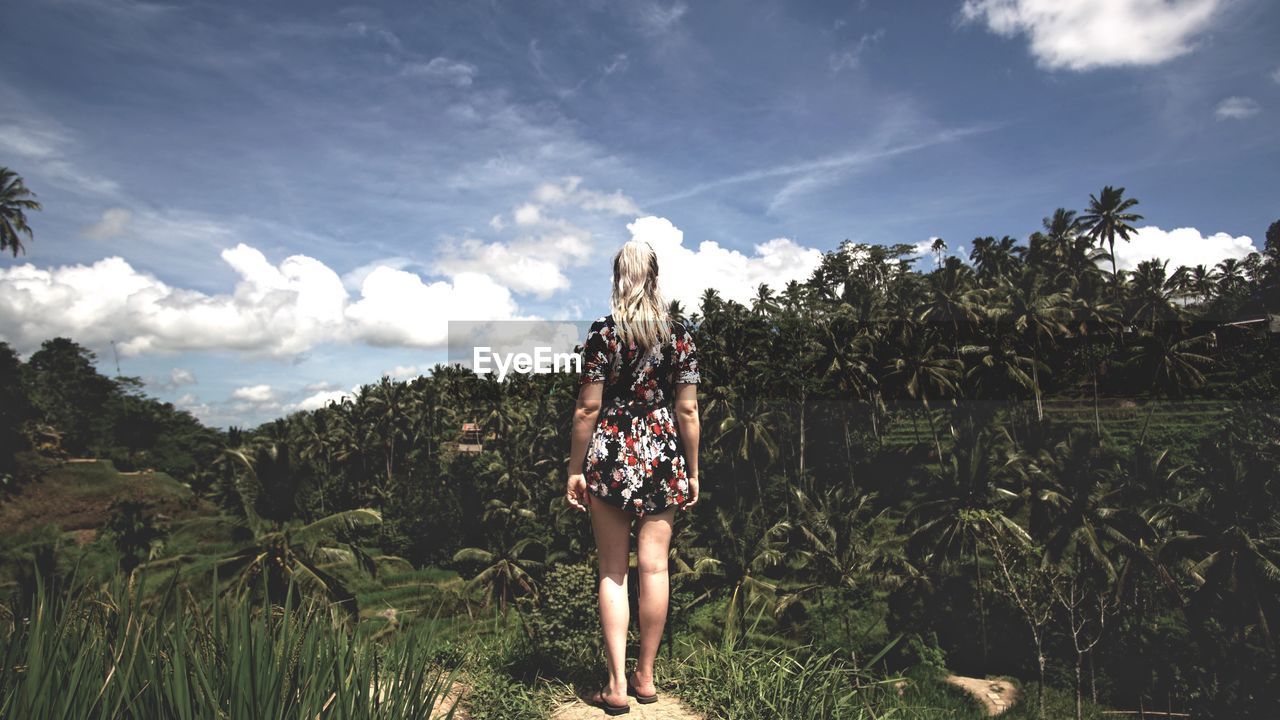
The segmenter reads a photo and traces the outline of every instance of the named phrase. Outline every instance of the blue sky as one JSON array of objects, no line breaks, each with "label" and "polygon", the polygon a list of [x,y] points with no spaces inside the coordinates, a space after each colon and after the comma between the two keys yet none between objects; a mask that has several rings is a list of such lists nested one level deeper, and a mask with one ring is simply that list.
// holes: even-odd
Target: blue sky
[{"label": "blue sky", "polygon": [[112,373],[114,340],[123,373],[145,377],[150,391],[215,424],[253,424],[299,407],[311,407],[387,373],[406,377],[444,359],[445,321],[532,317],[579,319],[605,313],[611,252],[634,233],[658,246],[667,295],[692,300],[709,284],[742,299],[758,284],[806,276],[818,255],[843,241],[921,244],[941,235],[958,254],[978,235],[1028,235],[1058,206],[1080,208],[1105,184],[1123,185],[1141,201],[1144,229],[1122,260],[1131,264],[1155,253],[1188,264],[1242,256],[1279,216],[1280,6],[1264,0],[957,0],[921,2],[473,2],[360,5],[320,2],[143,3],[130,0],[14,0],[5,10],[6,42],[0,45],[0,163],[21,172],[44,205],[26,256],[0,258],[0,337],[26,355],[48,336],[67,335],[94,349]]}]

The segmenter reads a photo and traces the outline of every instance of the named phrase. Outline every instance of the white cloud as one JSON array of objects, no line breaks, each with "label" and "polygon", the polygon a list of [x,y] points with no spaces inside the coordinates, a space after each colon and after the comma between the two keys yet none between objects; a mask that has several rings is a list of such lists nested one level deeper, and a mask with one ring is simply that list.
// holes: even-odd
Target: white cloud
[{"label": "white cloud", "polygon": [[253,403],[267,403],[274,400],[275,394],[270,385],[264,384],[241,387],[233,391],[232,396],[233,399]]},{"label": "white cloud", "polygon": [[676,2],[669,6],[664,6],[656,2],[645,2],[634,5],[638,13],[642,29],[651,34],[664,34],[670,32],[684,16],[688,10],[688,6],[683,2]]},{"label": "white cloud", "polygon": [[[501,242],[484,242],[474,239],[463,239],[453,246],[454,255],[443,258],[436,265],[442,273],[453,275],[465,272],[486,272],[512,291],[533,294],[542,299],[569,286],[569,280],[561,270],[561,264],[567,262],[570,257],[556,251],[556,243],[535,241],[505,243]],[[574,254],[585,253],[589,248],[582,236],[564,235],[559,239],[574,243]]]},{"label": "white cloud", "polygon": [[75,191],[99,195],[113,195],[119,191],[118,184],[85,169],[69,159],[68,153],[75,144],[70,133],[62,129],[50,118],[32,118],[12,119],[0,124],[0,156],[16,156],[29,162],[30,171],[26,173],[29,187],[31,176],[41,177],[47,181]]},{"label": "white cloud", "polygon": [[621,72],[626,70],[629,64],[628,55],[625,53],[617,53],[610,62],[602,67],[602,71],[605,76],[609,76],[617,72]]},{"label": "white cloud", "polygon": [[417,274],[385,266],[374,267],[363,279],[357,296],[350,295],[336,272],[314,258],[296,254],[273,266],[257,249],[241,244],[223,251],[222,257],[240,277],[231,293],[210,294],[171,286],[149,274],[140,272],[120,257],[109,257],[88,265],[72,265],[43,269],[29,263],[0,269],[0,337],[24,353],[54,335],[69,336],[90,347],[102,347],[115,340],[122,354],[211,350],[238,350],[256,355],[291,356],[323,343],[361,341],[376,345],[444,346],[448,319],[508,319],[518,310],[509,290],[482,273],[464,272],[449,280],[426,282]]},{"label": "white cloud", "polygon": [[514,210],[514,218],[517,224],[526,226],[536,224],[542,220],[540,207],[532,203],[525,203]]},{"label": "white cloud", "polygon": [[641,212],[635,201],[618,190],[608,194],[581,187],[582,177],[568,176],[560,183],[543,182],[534,190],[534,200],[543,205],[572,205],[591,212],[602,212],[622,216],[634,216]]},{"label": "white cloud", "polygon": [[1271,78],[1275,83],[1280,84],[1280,67],[1277,67],[1270,75]]},{"label": "white cloud", "polygon": [[417,377],[422,374],[417,366],[406,366],[398,365],[383,374],[394,379],[409,379]]},{"label": "white cloud", "polygon": [[447,341],[447,321],[450,317],[471,320],[507,319],[513,317],[517,309],[509,290],[486,275],[473,272],[458,272],[451,281],[424,282],[417,274],[383,267],[369,274],[361,289],[362,298],[346,308],[346,315],[352,322],[355,337],[376,346],[442,347]]},{"label": "white cloud", "polygon": [[1251,98],[1235,96],[1224,99],[1215,109],[1215,115],[1220,119],[1244,119],[1257,114],[1260,110],[1258,103]]},{"label": "white cloud", "polygon": [[1227,233],[1221,232],[1206,236],[1194,228],[1178,228],[1166,231],[1156,226],[1139,227],[1129,242],[1117,239],[1115,249],[1117,268],[1124,270],[1133,270],[1140,262],[1152,259],[1168,260],[1170,271],[1179,266],[1193,267],[1200,264],[1211,267],[1228,258],[1242,259],[1252,252],[1258,251],[1249,236],[1234,237]]},{"label": "white cloud", "polygon": [[626,225],[633,238],[650,242],[658,256],[660,284],[665,298],[678,300],[689,310],[699,308],[702,291],[712,286],[725,298],[748,304],[760,283],[766,283],[777,293],[791,280],[806,281],[821,260],[821,252],[813,248],[805,248],[786,238],[777,238],[755,245],[753,254],[747,255],[735,250],[724,248],[714,241],[703,241],[695,250],[683,245],[683,232],[665,218],[648,215]]},{"label": "white cloud", "polygon": [[881,28],[872,33],[862,35],[853,47],[844,51],[830,54],[828,60],[829,67],[832,73],[838,73],[843,70],[850,69],[855,69],[860,66],[862,56],[871,45],[879,41],[885,35],[885,30]]},{"label": "white cloud", "polygon": [[[593,249],[591,232],[557,215],[559,210],[574,208],[591,215],[632,216],[639,214],[639,208],[633,200],[619,191],[608,193],[583,188],[581,177],[569,176],[558,182],[542,182],[536,186],[529,200],[517,206],[512,213],[518,235],[512,239],[488,242],[472,238],[455,239],[434,267],[435,271],[450,276],[463,272],[484,272],[515,292],[533,294],[542,299],[570,286],[564,268],[578,266],[589,260]],[[497,231],[507,228],[500,216],[495,216],[488,224]]]},{"label": "white cloud", "polygon": [[434,58],[427,62],[413,61],[405,63],[401,69],[401,74],[410,77],[420,77],[461,87],[470,86],[479,69],[474,65],[463,61],[454,60],[441,56]]},{"label": "white cloud", "polygon": [[170,384],[175,387],[184,385],[197,384],[198,381],[194,373],[189,370],[181,368],[173,368],[170,377]]},{"label": "white cloud", "polygon": [[146,380],[147,384],[157,387],[165,391],[173,391],[182,386],[198,384],[198,381],[194,373],[189,370],[181,368],[173,368],[168,378],[149,378]]},{"label": "white cloud", "polygon": [[340,403],[345,399],[353,396],[350,392],[338,390],[331,391],[319,391],[295,403],[288,404],[283,407],[286,412],[305,411],[314,411],[324,408],[330,403]]},{"label": "white cloud", "polygon": [[967,21],[982,20],[991,31],[1004,36],[1027,35],[1030,41],[1030,50],[1042,67],[1080,71],[1111,66],[1158,64],[1189,52],[1193,47],[1193,38],[1209,26],[1216,12],[1226,4],[1225,0],[964,0],[960,17]]},{"label": "white cloud", "polygon": [[85,228],[83,232],[86,237],[97,240],[111,239],[123,235],[128,228],[132,219],[132,214],[129,209],[114,207],[105,210],[98,221]]}]

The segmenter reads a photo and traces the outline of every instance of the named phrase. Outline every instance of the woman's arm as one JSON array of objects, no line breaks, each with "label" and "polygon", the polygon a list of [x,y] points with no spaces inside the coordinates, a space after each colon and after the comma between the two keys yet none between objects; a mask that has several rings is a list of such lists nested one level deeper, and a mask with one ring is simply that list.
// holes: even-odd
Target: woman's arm
[{"label": "woman's arm", "polygon": [[686,471],[689,477],[689,498],[684,507],[692,506],[696,502],[699,492],[699,461],[698,454],[700,439],[700,423],[697,396],[697,385],[693,383],[677,383],[675,401],[678,430],[685,451]]},{"label": "woman's arm", "polygon": [[603,382],[590,382],[581,386],[575,410],[572,430],[571,453],[568,470],[570,475],[581,474],[588,444],[591,439],[601,407],[603,390]]}]

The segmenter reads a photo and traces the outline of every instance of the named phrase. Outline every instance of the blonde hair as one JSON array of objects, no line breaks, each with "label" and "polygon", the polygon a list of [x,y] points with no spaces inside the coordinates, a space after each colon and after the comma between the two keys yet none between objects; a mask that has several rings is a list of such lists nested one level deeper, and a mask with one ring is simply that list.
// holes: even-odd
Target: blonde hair
[{"label": "blonde hair", "polygon": [[633,239],[624,244],[614,257],[611,310],[620,339],[624,342],[633,342],[647,354],[656,346],[670,337],[672,330],[669,322],[667,309],[658,287],[658,263],[656,253],[649,243]]}]

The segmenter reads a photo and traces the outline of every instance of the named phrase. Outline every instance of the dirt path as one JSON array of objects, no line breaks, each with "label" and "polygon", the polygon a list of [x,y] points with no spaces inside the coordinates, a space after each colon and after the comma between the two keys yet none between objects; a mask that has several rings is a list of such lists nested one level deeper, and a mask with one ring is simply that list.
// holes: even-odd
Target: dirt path
[{"label": "dirt path", "polygon": [[[659,701],[649,704],[641,704],[630,698],[630,712],[620,717],[636,720],[704,720],[701,716],[685,708],[677,699],[660,692]],[[598,720],[607,717],[602,709],[588,704],[576,698],[557,707],[551,714],[552,720]]]},{"label": "dirt path", "polygon": [[947,682],[964,690],[980,701],[986,709],[989,716],[999,715],[1020,700],[1021,693],[1018,687],[1009,681],[997,679],[991,680],[951,675],[946,678]]}]

